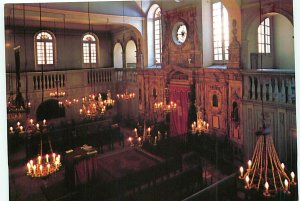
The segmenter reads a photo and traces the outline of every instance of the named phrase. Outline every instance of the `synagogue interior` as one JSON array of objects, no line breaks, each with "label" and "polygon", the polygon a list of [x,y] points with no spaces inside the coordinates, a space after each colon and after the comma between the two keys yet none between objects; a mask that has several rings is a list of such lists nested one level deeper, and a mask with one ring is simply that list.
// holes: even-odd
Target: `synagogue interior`
[{"label": "synagogue interior", "polygon": [[5,73],[6,81],[7,143],[9,179],[9,200],[14,201],[188,201],[277,201],[281,200],[298,201],[297,168],[297,148],[293,0],[170,0],[98,1],[33,3],[4,3]]}]

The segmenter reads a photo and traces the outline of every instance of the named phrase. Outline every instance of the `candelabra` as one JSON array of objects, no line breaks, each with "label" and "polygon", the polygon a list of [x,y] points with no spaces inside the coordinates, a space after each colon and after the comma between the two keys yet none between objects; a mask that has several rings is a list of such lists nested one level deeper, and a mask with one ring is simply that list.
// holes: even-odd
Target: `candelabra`
[{"label": "candelabra", "polygon": [[120,99],[126,100],[133,99],[135,97],[135,93],[131,92],[130,94],[127,90],[127,88],[125,92],[126,93],[117,94],[117,98]]},{"label": "candelabra", "polygon": [[176,109],[177,108],[177,104],[172,101],[171,100],[169,104],[167,104],[162,102],[158,102],[154,103],[154,109],[157,110],[162,110],[166,112],[171,112],[171,111]]},{"label": "candelabra", "polygon": [[273,197],[280,191],[287,194],[290,194],[290,187],[296,185],[295,178],[295,173],[293,172],[290,173],[291,178],[287,175],[286,170],[285,164],[281,163],[276,152],[270,132],[269,128],[264,128],[262,131],[257,133],[258,137],[257,141],[252,158],[252,160],[248,160],[247,165],[248,166],[245,172],[243,167],[241,166],[239,170],[240,172],[239,179],[245,182],[245,189],[255,189],[264,196],[268,197],[272,196]]},{"label": "candelabra", "polygon": [[196,123],[196,121],[193,122],[191,126],[192,132],[193,134],[197,133],[206,132],[209,130],[209,124],[205,121],[202,119],[198,119]]}]

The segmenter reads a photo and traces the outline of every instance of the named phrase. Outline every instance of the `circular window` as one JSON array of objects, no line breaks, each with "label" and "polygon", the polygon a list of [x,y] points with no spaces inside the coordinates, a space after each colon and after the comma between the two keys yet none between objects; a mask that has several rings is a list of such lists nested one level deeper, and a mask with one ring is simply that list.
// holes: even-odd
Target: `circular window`
[{"label": "circular window", "polygon": [[187,29],[186,25],[182,22],[178,22],[174,25],[172,33],[173,37],[173,42],[174,40],[175,44],[179,45],[183,44],[186,40],[187,36]]}]

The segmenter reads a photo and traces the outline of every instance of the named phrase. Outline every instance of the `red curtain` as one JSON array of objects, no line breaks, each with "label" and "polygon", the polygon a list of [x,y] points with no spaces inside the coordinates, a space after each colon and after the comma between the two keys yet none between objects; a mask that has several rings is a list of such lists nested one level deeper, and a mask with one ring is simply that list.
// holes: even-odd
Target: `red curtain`
[{"label": "red curtain", "polygon": [[172,101],[176,103],[177,104],[177,108],[175,110],[171,111],[170,118],[170,135],[173,136],[186,134],[188,130],[188,119],[189,103],[189,99],[188,94],[190,90],[190,86],[186,86],[170,84],[169,87],[170,97],[170,101]]}]

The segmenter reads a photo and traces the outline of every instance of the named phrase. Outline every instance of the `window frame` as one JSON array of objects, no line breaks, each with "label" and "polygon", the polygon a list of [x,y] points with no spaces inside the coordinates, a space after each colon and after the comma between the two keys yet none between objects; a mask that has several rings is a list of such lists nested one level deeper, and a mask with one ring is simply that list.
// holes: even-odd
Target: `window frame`
[{"label": "window frame", "polygon": [[[225,64],[229,62],[229,53],[228,49],[230,44],[230,32],[229,27],[230,29],[229,22],[229,14],[228,10],[225,6],[221,1],[216,1],[211,4],[211,14],[212,24],[211,22],[212,30],[212,53],[213,63],[218,64]],[[218,43],[218,41],[215,41],[214,21],[214,10],[213,6],[217,3],[220,3],[221,5],[220,13],[221,21],[221,47],[215,47],[215,42]],[[227,14],[227,32],[228,36],[227,40],[224,39],[224,9],[226,10]],[[215,54],[215,49],[217,48],[221,48],[221,53],[222,59],[218,60],[215,59],[215,55],[221,55],[219,54]],[[227,46],[225,46],[226,41],[228,41],[228,42]],[[227,54],[227,58],[226,60],[226,56]]]},{"label": "window frame", "polygon": [[[99,52],[99,40],[95,33],[89,32],[88,32],[84,34],[83,35],[81,39],[82,62],[83,66],[88,68],[89,67],[94,67],[98,65],[99,63],[99,56],[98,58]],[[88,56],[89,62],[85,63],[85,55],[84,44],[88,44]],[[91,50],[92,44],[96,45],[95,46],[95,51],[94,55],[95,62],[93,63],[91,63],[92,54],[93,54]],[[94,41],[84,41],[84,39],[87,35],[91,35],[94,39]]]},{"label": "window frame", "polygon": [[[272,54],[272,21],[270,17],[267,17],[261,21],[257,28],[257,52],[260,54]],[[259,35],[262,35],[265,41],[260,43],[259,39]],[[264,32],[265,33],[259,33],[260,26],[263,26]],[[266,27],[268,26],[269,30],[269,35],[266,34]],[[262,45],[264,50],[265,51],[261,52],[259,46]],[[266,47],[269,46],[269,52],[266,52]],[[269,22],[269,25],[264,25],[267,23],[266,22],[267,18]],[[269,41],[269,43],[266,42],[266,38],[268,37]]]},{"label": "window frame", "polygon": [[[159,65],[159,67],[162,63],[162,16],[160,12],[160,17],[156,17],[156,13],[157,13],[159,9],[161,13],[161,8],[159,7],[157,7],[154,12],[153,17],[153,42],[154,58],[154,65]],[[160,35],[159,39],[160,39],[159,41],[160,49],[158,54],[160,55],[160,62],[157,62],[157,58],[156,54],[157,55],[155,42],[156,40],[156,35],[155,22],[158,21],[159,21],[159,28],[160,26],[159,33],[160,31],[159,35]]]},{"label": "window frame", "polygon": [[[56,39],[54,34],[48,30],[39,30],[34,36],[34,47],[35,53],[34,51],[35,57],[35,63],[36,67],[40,67],[42,66],[46,68],[47,70],[47,67],[51,67],[55,66],[57,61],[56,56]],[[39,63],[39,47],[38,43],[42,43],[43,45],[43,51],[44,63]],[[47,63],[48,59],[47,54],[49,54],[48,50],[47,49],[47,43],[51,43],[52,47],[52,63]],[[53,39],[39,39],[36,37],[43,33],[49,34],[52,38]]]}]

